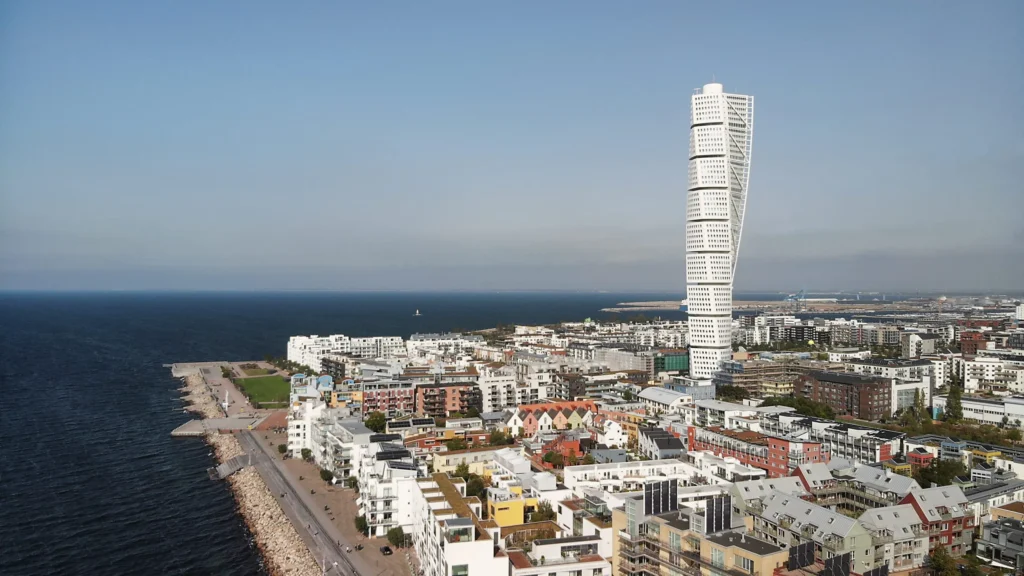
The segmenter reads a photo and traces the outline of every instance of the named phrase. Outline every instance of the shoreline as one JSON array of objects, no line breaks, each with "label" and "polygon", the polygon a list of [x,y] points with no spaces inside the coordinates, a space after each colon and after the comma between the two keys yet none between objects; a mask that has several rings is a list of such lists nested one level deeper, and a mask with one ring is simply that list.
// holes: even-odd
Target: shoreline
[{"label": "shoreline", "polygon": [[[236,510],[243,520],[252,536],[268,572],[275,576],[282,575],[313,576],[321,574],[322,570],[254,466],[247,466],[226,478],[236,503]],[[201,419],[221,418],[227,415],[200,371],[184,375],[185,383],[179,390],[186,405],[185,411],[195,414]],[[212,449],[216,462],[220,464],[247,453],[233,434],[210,431],[203,435],[203,439]]]}]

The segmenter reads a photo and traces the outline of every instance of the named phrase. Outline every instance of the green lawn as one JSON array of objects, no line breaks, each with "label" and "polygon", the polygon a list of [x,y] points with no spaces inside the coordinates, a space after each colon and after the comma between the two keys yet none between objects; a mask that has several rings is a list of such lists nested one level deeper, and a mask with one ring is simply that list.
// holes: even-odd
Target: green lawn
[{"label": "green lawn", "polygon": [[278,375],[269,375],[258,377],[236,379],[234,382],[243,392],[253,404],[268,402],[287,402],[289,396],[290,388],[289,381]]},{"label": "green lawn", "polygon": [[266,369],[262,368],[245,368],[241,370],[248,376],[257,376],[266,375],[270,373],[270,371]]}]

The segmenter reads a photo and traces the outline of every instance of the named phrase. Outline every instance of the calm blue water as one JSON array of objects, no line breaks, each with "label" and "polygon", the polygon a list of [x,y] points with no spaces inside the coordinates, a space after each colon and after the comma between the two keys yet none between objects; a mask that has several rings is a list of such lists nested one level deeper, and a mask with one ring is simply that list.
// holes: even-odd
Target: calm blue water
[{"label": "calm blue water", "polygon": [[284,355],[287,338],[293,334],[408,335],[417,331],[487,328],[499,323],[546,323],[603,316],[597,310],[627,300],[679,299],[679,294],[565,294],[153,294],[109,293],[101,294],[0,294],[0,530],[0,574],[196,574],[243,575],[263,573],[226,484],[209,481],[204,473],[211,461],[203,442],[170,438],[169,431],[186,420],[173,379],[161,364],[179,361],[260,359],[267,354]]}]

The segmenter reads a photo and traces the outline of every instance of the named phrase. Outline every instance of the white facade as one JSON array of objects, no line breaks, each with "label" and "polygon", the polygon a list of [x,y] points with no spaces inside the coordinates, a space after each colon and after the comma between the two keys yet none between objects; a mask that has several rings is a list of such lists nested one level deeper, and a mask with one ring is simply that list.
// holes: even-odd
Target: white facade
[{"label": "white facade", "polygon": [[405,343],[401,337],[381,337],[353,338],[340,334],[321,337],[317,335],[307,336],[292,336],[289,340],[287,346],[287,360],[311,367],[317,371],[321,370],[321,359],[330,354],[350,354],[354,356],[365,358],[389,358],[404,355],[405,351]]},{"label": "white facade", "polygon": [[478,369],[480,374],[477,384],[481,391],[482,412],[494,412],[517,406],[517,401],[516,389],[517,385],[514,371],[511,367],[491,368],[482,367]]},{"label": "white facade", "polygon": [[712,83],[704,86],[700,93],[692,95],[686,222],[686,265],[690,352],[690,377],[697,380],[710,380],[720,369],[721,362],[731,358],[732,328],[732,287],[746,204],[752,139],[753,97],[724,93],[722,84]]}]

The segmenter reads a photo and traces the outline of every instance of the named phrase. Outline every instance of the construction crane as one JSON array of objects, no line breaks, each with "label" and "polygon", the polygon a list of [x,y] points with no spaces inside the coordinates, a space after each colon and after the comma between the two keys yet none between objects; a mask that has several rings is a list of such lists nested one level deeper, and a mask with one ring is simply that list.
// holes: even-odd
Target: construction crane
[{"label": "construction crane", "polygon": [[785,299],[785,302],[790,303],[795,311],[805,307],[806,293],[803,289],[798,292],[793,294],[788,295]]}]

